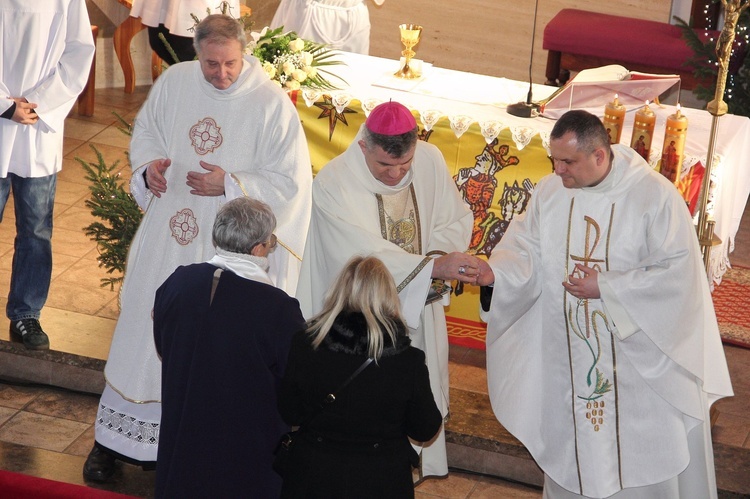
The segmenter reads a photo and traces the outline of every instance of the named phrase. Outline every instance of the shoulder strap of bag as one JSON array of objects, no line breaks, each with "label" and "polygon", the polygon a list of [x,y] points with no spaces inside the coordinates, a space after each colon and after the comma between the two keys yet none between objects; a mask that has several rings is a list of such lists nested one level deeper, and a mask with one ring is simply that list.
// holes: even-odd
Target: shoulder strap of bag
[{"label": "shoulder strap of bag", "polygon": [[324,399],[323,402],[317,405],[313,413],[309,414],[305,421],[299,425],[300,429],[310,423],[319,413],[322,410],[325,403],[333,403],[336,399],[336,395],[342,390],[366,368],[373,360],[372,358],[368,358],[333,392],[328,394]]}]

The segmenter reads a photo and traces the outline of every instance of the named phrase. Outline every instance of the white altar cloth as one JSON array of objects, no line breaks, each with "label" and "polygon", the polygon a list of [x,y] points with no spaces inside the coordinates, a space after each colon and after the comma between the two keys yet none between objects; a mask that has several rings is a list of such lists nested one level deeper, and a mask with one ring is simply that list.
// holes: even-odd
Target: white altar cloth
[{"label": "white altar cloth", "polygon": [[[399,61],[357,54],[340,52],[337,58],[346,64],[329,68],[331,72],[343,79],[345,83],[334,77],[329,79],[341,89],[327,93],[344,106],[354,99],[359,100],[365,112],[381,102],[391,99],[402,103],[419,114],[422,119],[427,115],[438,115],[440,119],[463,120],[477,125],[490,120],[498,121],[512,130],[527,127],[540,134],[545,145],[555,121],[544,117],[522,118],[509,115],[505,110],[508,104],[526,100],[530,83],[434,67],[425,63],[423,77],[408,86],[391,76],[399,69]],[[709,204],[709,214],[716,221],[715,233],[722,242],[711,250],[710,280],[719,283],[731,259],[735,238],[750,192],[750,118],[726,114],[719,121],[712,176],[716,184],[712,191]],[[705,165],[712,120],[712,116],[705,110],[682,108],[682,112],[689,119],[685,151],[685,167],[700,161]],[[667,116],[675,112],[675,106],[652,106],[657,118],[650,160],[654,166],[660,157]],[[629,108],[625,120],[621,142],[629,145],[636,108]],[[534,84],[532,99],[538,101],[547,97],[557,88]],[[309,106],[320,97],[320,92],[306,91],[302,93]],[[587,109],[601,118],[603,109]]]}]

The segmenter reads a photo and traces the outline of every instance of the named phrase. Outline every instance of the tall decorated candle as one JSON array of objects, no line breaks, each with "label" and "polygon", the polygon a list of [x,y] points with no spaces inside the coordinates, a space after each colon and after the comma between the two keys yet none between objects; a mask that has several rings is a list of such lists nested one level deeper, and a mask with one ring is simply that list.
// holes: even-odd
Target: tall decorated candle
[{"label": "tall decorated candle", "polygon": [[626,111],[626,107],[619,103],[619,98],[618,94],[615,94],[614,100],[605,106],[603,123],[609,135],[611,144],[615,144],[620,142],[621,135]]},{"label": "tall decorated candle", "polygon": [[684,149],[686,136],[688,125],[688,121],[686,117],[682,115],[680,106],[678,103],[675,113],[667,117],[660,171],[666,178],[675,183],[679,180],[684,156]]},{"label": "tall decorated candle", "polygon": [[648,162],[650,154],[656,119],[655,113],[650,108],[647,100],[645,106],[636,112],[634,122],[630,146],[632,148]]}]

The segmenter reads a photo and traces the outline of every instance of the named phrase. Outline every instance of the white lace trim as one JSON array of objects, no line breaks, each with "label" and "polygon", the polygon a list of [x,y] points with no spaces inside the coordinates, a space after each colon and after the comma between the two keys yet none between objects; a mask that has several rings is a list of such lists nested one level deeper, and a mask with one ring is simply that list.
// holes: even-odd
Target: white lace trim
[{"label": "white lace trim", "polygon": [[119,436],[140,444],[151,445],[158,445],[160,423],[140,420],[132,416],[115,410],[104,404],[100,404],[97,416],[96,425],[106,430],[111,431]]}]

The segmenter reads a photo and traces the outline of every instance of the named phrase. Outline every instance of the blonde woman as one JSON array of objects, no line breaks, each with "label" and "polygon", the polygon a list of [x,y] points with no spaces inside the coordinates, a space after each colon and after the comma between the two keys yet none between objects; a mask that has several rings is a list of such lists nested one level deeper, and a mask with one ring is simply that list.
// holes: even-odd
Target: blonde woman
[{"label": "blonde woman", "polygon": [[[428,441],[439,431],[442,419],[431,392],[424,353],[411,346],[406,327],[401,317],[398,295],[391,275],[379,258],[357,256],[348,262],[329,291],[322,312],[309,321],[307,330],[296,335],[293,341],[279,400],[279,412],[288,424],[301,427],[293,447],[289,470],[284,477],[282,497],[386,497],[391,498],[414,497],[411,469],[418,457],[409,440]],[[342,388],[338,389],[368,357],[375,360]],[[324,402],[328,394],[336,392],[335,400]]]}]

